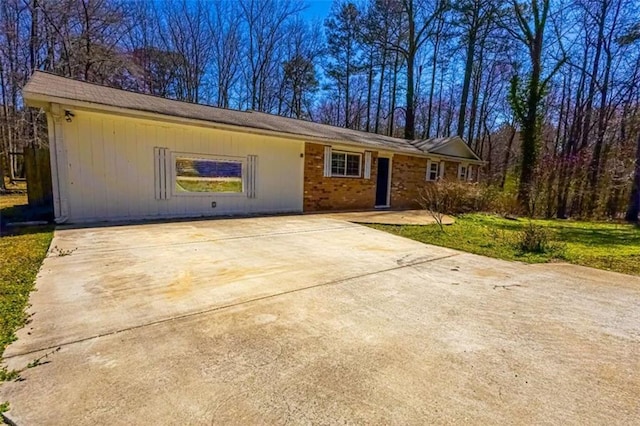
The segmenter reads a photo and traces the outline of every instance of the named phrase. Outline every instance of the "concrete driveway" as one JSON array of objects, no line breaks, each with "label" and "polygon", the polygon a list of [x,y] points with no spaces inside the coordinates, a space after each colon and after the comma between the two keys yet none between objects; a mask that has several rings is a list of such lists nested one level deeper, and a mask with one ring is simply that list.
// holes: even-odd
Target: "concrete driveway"
[{"label": "concrete driveway", "polygon": [[43,364],[23,371],[22,381],[5,383],[0,389],[0,400],[12,403],[7,417],[19,425],[62,424],[306,424],[310,423],[409,424],[452,423],[487,424],[632,424],[640,417],[640,278],[566,265],[527,265],[496,260],[423,244],[339,220],[318,216],[293,216],[58,230],[31,297],[33,319],[5,353],[9,367],[18,368],[48,352]]}]

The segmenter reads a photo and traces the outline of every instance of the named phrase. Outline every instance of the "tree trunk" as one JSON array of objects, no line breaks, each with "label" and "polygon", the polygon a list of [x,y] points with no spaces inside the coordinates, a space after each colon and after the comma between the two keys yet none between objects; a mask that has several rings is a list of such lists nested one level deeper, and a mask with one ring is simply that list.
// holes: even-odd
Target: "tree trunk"
[{"label": "tree trunk", "polygon": [[586,100],[585,115],[584,124],[583,122],[582,139],[580,147],[582,151],[588,144],[588,140],[590,131],[593,106],[593,103],[598,77],[600,61],[604,38],[604,32],[606,12],[608,6],[609,0],[602,0],[602,8],[598,17],[598,32],[595,55],[592,70],[590,76],[591,78],[588,93]]},{"label": "tree trunk", "polygon": [[351,128],[350,105],[350,83],[351,71],[350,67],[351,55],[348,53],[346,65],[345,86],[345,121],[344,128]]},{"label": "tree trunk", "polygon": [[512,128],[512,132],[508,142],[507,148],[504,156],[502,168],[502,176],[500,184],[500,189],[504,189],[508,172],[508,167],[510,159],[511,153],[512,148],[516,133],[515,127],[513,122],[511,126]]},{"label": "tree trunk", "polygon": [[376,102],[375,125],[374,132],[379,134],[379,129],[380,115],[382,107],[382,101],[384,84],[385,72],[387,55],[386,50],[383,53],[381,68],[380,80],[379,81],[378,94]]},{"label": "tree trunk", "polygon": [[389,123],[388,136],[394,136],[394,125],[395,117],[396,99],[396,95],[398,75],[398,71],[400,56],[396,51],[395,55],[395,59],[394,63],[392,89],[390,95],[390,100]]},{"label": "tree trunk", "polygon": [[627,211],[625,216],[625,220],[631,222],[638,223],[639,219],[640,207],[640,133],[637,137],[636,157],[634,177]]},{"label": "tree trunk", "polygon": [[[534,175],[537,161],[539,138],[538,119],[540,91],[541,61],[541,43],[534,47],[534,52],[531,77],[529,84],[526,116],[522,126],[522,157],[518,199],[527,212],[531,213],[529,204],[531,200],[532,187],[535,176]],[[542,36],[540,33],[539,37],[541,40]]]},{"label": "tree trunk", "polygon": [[431,79],[429,93],[429,99],[427,121],[426,138],[430,138],[431,134],[432,121],[433,109],[433,102],[435,90],[435,84],[437,68],[437,61],[439,53],[440,41],[440,35],[443,29],[444,19],[439,20],[437,29],[435,35],[434,47],[433,56],[431,67]]},{"label": "tree trunk", "polygon": [[540,136],[540,129],[538,124],[543,92],[542,81],[542,54],[545,24],[550,0],[544,0],[542,15],[535,15],[535,27],[531,36],[529,48],[532,69],[530,79],[527,83],[527,95],[524,115],[522,125],[522,147],[521,170],[518,194],[518,200],[528,214],[532,214],[531,201],[536,167],[538,159],[538,148]]},{"label": "tree trunk", "polygon": [[[569,127],[568,134],[566,134],[565,139],[566,143],[564,144],[558,185],[558,192],[556,217],[560,219],[565,219],[568,215],[568,204],[571,185],[576,167],[577,151],[580,134],[583,109],[583,94],[586,82],[586,70],[588,55],[585,49],[582,67],[583,72],[581,73],[575,99],[575,106],[571,115],[573,119],[570,127],[567,123],[564,128]],[[569,75],[569,87],[571,87],[571,78],[572,74]],[[571,90],[567,98],[572,99]]]},{"label": "tree trunk", "polygon": [[463,137],[466,117],[466,111],[473,67],[473,63],[475,54],[476,32],[477,8],[474,8],[474,15],[470,30],[468,35],[468,39],[464,77],[458,121],[457,134],[458,136]]},{"label": "tree trunk", "polygon": [[366,122],[365,126],[366,132],[370,132],[371,116],[372,89],[373,83],[373,70],[374,66],[373,62],[374,60],[373,55],[373,51],[371,51],[369,57],[369,67],[367,81],[367,97],[366,118]]},{"label": "tree trunk", "polygon": [[440,73],[439,85],[438,96],[437,121],[436,126],[436,136],[439,136],[443,133],[441,128],[442,112],[443,94],[443,90],[444,72],[446,68],[442,67]]},{"label": "tree trunk", "polygon": [[414,98],[414,66],[415,54],[411,54],[407,56],[407,77],[406,106],[406,116],[404,137],[408,140],[413,140],[415,135],[415,121]]},{"label": "tree trunk", "polygon": [[[0,61],[0,82],[3,104],[4,125],[2,126],[3,144],[0,148],[0,153],[6,153],[6,163],[9,168],[9,177],[13,180],[13,168],[12,159],[9,154],[12,150],[12,130],[10,125],[11,119],[9,113],[7,94],[7,83],[5,80],[5,76],[4,69]],[[4,160],[0,154],[0,177],[2,188],[4,189],[4,175],[2,167],[2,163]]]}]

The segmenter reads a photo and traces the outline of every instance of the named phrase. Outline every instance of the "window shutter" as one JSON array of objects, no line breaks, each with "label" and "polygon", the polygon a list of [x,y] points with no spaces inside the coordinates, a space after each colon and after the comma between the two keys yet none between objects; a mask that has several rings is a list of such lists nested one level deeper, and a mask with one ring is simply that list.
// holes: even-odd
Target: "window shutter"
[{"label": "window shutter", "polygon": [[430,176],[431,170],[432,161],[430,160],[428,160],[427,163],[426,174],[425,178],[428,182],[430,180]]},{"label": "window shutter", "polygon": [[440,179],[444,178],[445,166],[444,160],[439,163],[439,177]]},{"label": "window shutter", "polygon": [[248,155],[247,160],[247,167],[246,180],[247,184],[246,193],[248,198],[256,198],[257,171],[257,155]]},{"label": "window shutter", "polygon": [[372,153],[369,151],[365,151],[364,162],[364,178],[366,179],[370,179],[371,177]]},{"label": "window shutter", "polygon": [[472,171],[472,167],[473,166],[469,165],[467,167],[467,174],[466,178],[468,181],[472,181],[473,179]]},{"label": "window shutter", "polygon": [[160,200],[166,200],[170,198],[171,178],[171,163],[170,165],[171,157],[168,148],[154,147],[154,181],[155,199]]},{"label": "window shutter", "polygon": [[465,180],[464,179],[464,177],[461,178],[461,174],[463,166],[464,168],[463,164],[459,163],[458,166],[458,171],[457,176],[458,180]]},{"label": "window shutter", "polygon": [[332,154],[331,156],[332,149],[331,151],[331,146],[325,146],[324,149],[324,177],[330,177],[331,175],[331,160]]}]

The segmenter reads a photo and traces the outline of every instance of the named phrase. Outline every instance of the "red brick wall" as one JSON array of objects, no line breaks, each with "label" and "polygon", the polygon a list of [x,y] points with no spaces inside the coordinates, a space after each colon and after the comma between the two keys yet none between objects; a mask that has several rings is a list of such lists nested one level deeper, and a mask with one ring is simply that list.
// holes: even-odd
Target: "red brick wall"
[{"label": "red brick wall", "polygon": [[445,179],[452,180],[457,180],[458,178],[458,169],[459,163],[456,162],[444,161],[444,174],[443,178]]},{"label": "red brick wall", "polygon": [[[303,208],[305,212],[321,211],[358,210],[373,209],[375,202],[375,193],[377,170],[377,152],[372,152],[371,179],[342,177],[324,177],[324,145],[306,142],[305,147],[304,172],[304,203]],[[360,164],[362,173],[364,173],[364,164]],[[364,154],[361,161],[364,163]]]},{"label": "red brick wall", "polygon": [[420,207],[417,201],[419,197],[419,189],[425,185],[426,181],[426,175],[427,159],[397,154],[393,156],[392,164],[391,187],[391,207],[395,209],[416,208]]},{"label": "red brick wall", "polygon": [[[375,204],[375,197],[377,170],[377,152],[372,152],[372,166],[371,179],[338,177],[324,177],[324,145],[313,143],[305,143],[304,194],[304,212],[320,211],[359,210],[373,209]],[[391,194],[390,198],[391,208],[398,209],[421,208],[418,202],[419,196],[419,190],[427,184],[426,177],[427,158],[395,154],[392,159],[391,172]],[[445,161],[444,179],[457,179],[458,163]],[[364,163],[361,167],[364,173]],[[440,161],[435,159],[431,161]]]}]

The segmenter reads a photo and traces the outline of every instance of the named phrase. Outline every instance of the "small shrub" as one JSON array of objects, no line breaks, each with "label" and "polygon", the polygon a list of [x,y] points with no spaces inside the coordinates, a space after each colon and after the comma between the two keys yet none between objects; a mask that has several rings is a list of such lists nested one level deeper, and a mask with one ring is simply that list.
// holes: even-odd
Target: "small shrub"
[{"label": "small shrub", "polygon": [[562,243],[553,240],[553,236],[548,230],[541,226],[535,224],[532,222],[529,223],[524,229],[524,230],[517,233],[515,244],[516,248],[523,253],[546,254],[551,254],[558,258],[564,258],[566,246]]},{"label": "small shrub", "polygon": [[427,210],[432,211],[437,211],[443,214],[461,214],[484,211],[490,208],[498,192],[494,187],[489,186],[476,183],[472,183],[453,180],[440,180],[435,182],[430,182],[420,189],[418,203]]},{"label": "small shrub", "polygon": [[519,233],[517,240],[517,248],[526,253],[545,253],[547,249],[550,239],[548,231],[542,227],[530,223],[524,230]]},{"label": "small shrub", "polygon": [[523,212],[522,206],[520,204],[517,199],[517,195],[514,193],[506,191],[501,191],[497,190],[495,195],[490,206],[491,211],[504,217],[513,216],[520,216]]}]

